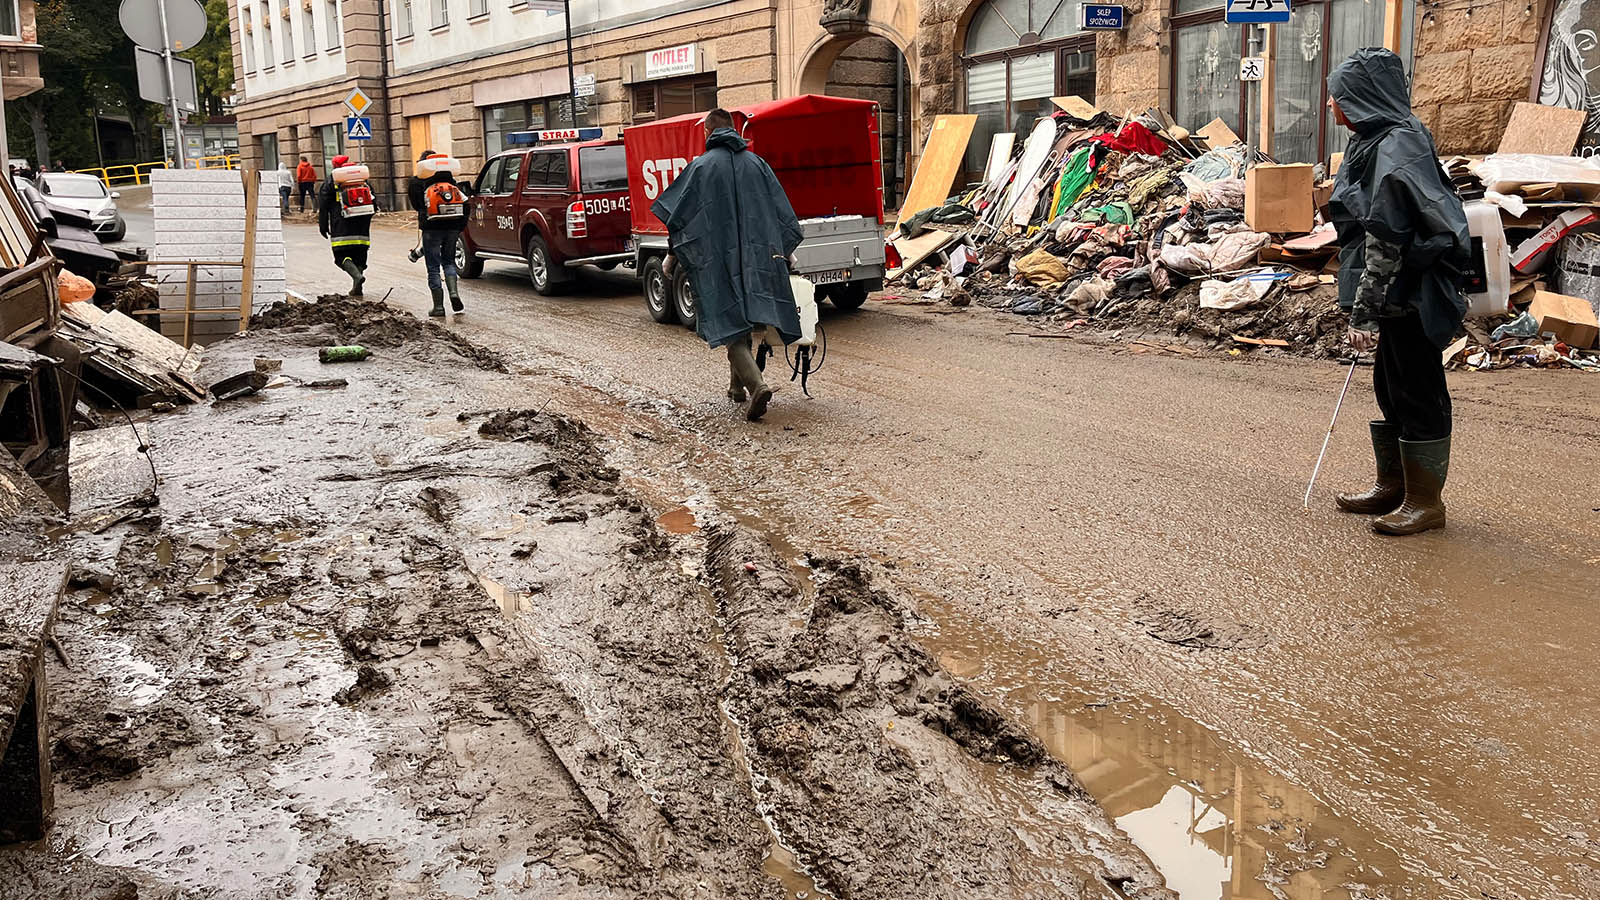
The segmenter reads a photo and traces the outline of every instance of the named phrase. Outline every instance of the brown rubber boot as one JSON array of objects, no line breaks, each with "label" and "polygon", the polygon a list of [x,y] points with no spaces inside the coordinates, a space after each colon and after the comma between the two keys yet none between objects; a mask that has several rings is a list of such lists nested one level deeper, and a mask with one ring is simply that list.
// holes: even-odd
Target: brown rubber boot
[{"label": "brown rubber boot", "polygon": [[737,404],[741,404],[745,402],[747,398],[746,391],[736,371],[733,371],[730,362],[730,383],[728,391],[728,396],[731,401]]},{"label": "brown rubber boot", "polygon": [[1400,456],[1400,427],[1380,419],[1369,423],[1376,464],[1376,477],[1374,485],[1366,491],[1358,493],[1342,493],[1335,496],[1336,505],[1341,511],[1369,515],[1381,515],[1394,511],[1404,501],[1405,483]]},{"label": "brown rubber boot", "polygon": [[1451,438],[1432,441],[1400,441],[1400,451],[1405,482],[1405,497],[1400,508],[1375,520],[1372,527],[1376,532],[1389,535],[1409,535],[1446,526],[1446,510],[1440,496],[1447,478]]}]

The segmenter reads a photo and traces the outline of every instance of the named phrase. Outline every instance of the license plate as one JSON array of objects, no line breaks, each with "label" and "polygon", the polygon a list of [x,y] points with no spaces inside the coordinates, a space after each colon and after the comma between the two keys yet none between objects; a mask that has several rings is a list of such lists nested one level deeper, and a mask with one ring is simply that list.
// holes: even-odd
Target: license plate
[{"label": "license plate", "polygon": [[820,285],[846,282],[850,277],[850,270],[843,269],[815,273],[805,276],[814,284]]}]

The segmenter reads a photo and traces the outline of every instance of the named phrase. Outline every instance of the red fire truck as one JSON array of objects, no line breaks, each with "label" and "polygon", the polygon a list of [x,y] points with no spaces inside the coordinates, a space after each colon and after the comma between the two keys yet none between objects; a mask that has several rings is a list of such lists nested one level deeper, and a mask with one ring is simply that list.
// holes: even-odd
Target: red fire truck
[{"label": "red fire truck", "polygon": [[[817,297],[830,299],[838,309],[859,308],[870,291],[882,289],[886,252],[883,230],[883,186],[878,104],[870,101],[814,95],[802,96],[731,109],[736,129],[773,170],[801,222],[805,237],[795,254],[799,273],[818,285]],[[658,323],[676,321],[693,328],[698,312],[692,289],[680,267],[669,280],[662,265],[668,246],[666,228],[650,210],[653,202],[690,161],[704,151],[703,112],[626,128],[624,133],[635,270],[641,274],[648,311]]]}]

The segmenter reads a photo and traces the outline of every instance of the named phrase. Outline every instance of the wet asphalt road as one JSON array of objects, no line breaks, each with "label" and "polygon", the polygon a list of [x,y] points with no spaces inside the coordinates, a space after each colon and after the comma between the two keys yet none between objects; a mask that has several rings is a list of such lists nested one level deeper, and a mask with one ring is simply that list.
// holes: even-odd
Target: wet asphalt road
[{"label": "wet asphalt road", "polygon": [[[1332,512],[1329,494],[1371,477],[1364,422],[1376,413],[1365,369],[1357,375],[1310,512],[1300,501],[1345,370],[1299,360],[1138,355],[1090,342],[1007,336],[1028,324],[979,310],[950,316],[876,300],[854,316],[823,312],[830,354],[808,400],[786,385],[763,424],[746,425],[725,398],[726,363],[685,330],[651,323],[632,277],[590,271],[569,297],[536,297],[519,266],[491,261],[482,280],[462,282],[469,313],[449,323],[466,337],[510,354],[533,408],[549,400],[610,438],[630,477],[667,507],[713,503],[776,531],[799,549],[870,556],[888,564],[940,627],[929,639],[950,666],[1033,722],[1116,816],[1150,811],[1121,796],[1175,785],[1201,797],[1229,797],[1220,868],[1184,897],[1262,897],[1251,836],[1302,823],[1314,837],[1334,836],[1363,866],[1359,881],[1410,896],[1600,897],[1600,691],[1592,662],[1600,634],[1599,377],[1564,370],[1451,376],[1457,416],[1448,531],[1402,540],[1372,536],[1363,520]],[[377,228],[367,292],[422,316],[428,303],[423,267],[405,260],[414,232]],[[311,297],[347,287],[314,227],[288,226],[290,287]],[[1282,882],[1290,897],[1339,896],[1349,874],[1328,877],[1312,866]],[[1151,830],[1150,843],[1213,844],[1191,826]],[[1182,869],[1185,847],[1146,848]],[[1125,772],[1096,786],[1102,763]]]}]

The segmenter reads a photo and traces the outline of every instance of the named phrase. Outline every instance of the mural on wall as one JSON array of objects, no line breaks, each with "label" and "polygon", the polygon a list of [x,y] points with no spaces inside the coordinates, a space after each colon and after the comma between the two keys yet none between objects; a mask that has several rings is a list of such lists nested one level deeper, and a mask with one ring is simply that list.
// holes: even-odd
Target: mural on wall
[{"label": "mural on wall", "polygon": [[1600,15],[1600,0],[1559,0],[1553,15],[1539,88],[1539,103],[1546,105],[1585,110],[1587,115],[1576,153],[1582,156],[1600,156],[1600,75]]}]

